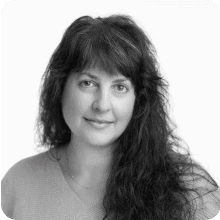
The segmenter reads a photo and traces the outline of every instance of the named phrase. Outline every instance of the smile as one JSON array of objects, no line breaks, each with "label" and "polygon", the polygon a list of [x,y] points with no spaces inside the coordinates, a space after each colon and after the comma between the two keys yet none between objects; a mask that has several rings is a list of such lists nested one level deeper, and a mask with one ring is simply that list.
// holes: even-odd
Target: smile
[{"label": "smile", "polygon": [[94,128],[97,129],[103,129],[108,127],[113,123],[99,122],[93,121],[86,119],[85,120],[86,122]]}]

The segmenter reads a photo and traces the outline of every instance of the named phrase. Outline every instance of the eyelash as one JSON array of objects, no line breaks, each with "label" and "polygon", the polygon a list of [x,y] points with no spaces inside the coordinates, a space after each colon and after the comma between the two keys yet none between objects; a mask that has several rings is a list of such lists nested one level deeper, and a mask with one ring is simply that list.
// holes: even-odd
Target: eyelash
[{"label": "eyelash", "polygon": [[[90,82],[88,83],[93,83],[94,85],[94,82],[92,81],[84,80],[80,82],[80,85],[84,87],[91,87],[89,86],[83,86],[83,85],[86,81],[86,83]],[[121,84],[117,84],[116,86],[123,86],[127,91],[126,92],[128,92],[129,89],[125,86]],[[120,92],[120,93],[124,93],[125,92]],[[95,84],[96,84],[96,83],[95,82]]]}]

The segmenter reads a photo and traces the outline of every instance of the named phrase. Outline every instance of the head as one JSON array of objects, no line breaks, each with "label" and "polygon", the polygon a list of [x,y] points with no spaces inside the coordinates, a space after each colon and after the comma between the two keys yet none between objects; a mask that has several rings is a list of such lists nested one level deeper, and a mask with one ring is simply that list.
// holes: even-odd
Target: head
[{"label": "head", "polygon": [[[119,126],[115,127],[112,139],[115,143],[119,143],[123,133],[125,137],[129,130],[140,130],[142,119],[147,117],[146,113],[149,113],[151,107],[154,103],[156,95],[160,81],[155,55],[155,51],[153,46],[145,34],[130,17],[124,16],[116,15],[104,18],[94,18],[87,16],[82,17],[74,21],[66,30],[60,43],[51,58],[43,78],[40,101],[40,112],[38,120],[38,126],[43,128],[42,139],[42,144],[52,147],[59,147],[70,142],[72,132],[78,133],[83,128],[78,120],[78,125],[70,127],[75,123],[74,117],[70,113],[70,108],[75,107],[75,112],[79,106],[82,110],[81,114],[77,116],[80,111],[74,113],[77,117],[83,119],[87,117],[92,118],[108,119],[116,121],[118,116]],[[83,104],[83,102],[77,101],[68,106],[69,101],[67,97],[74,82],[82,77],[84,72],[92,72],[102,78],[103,82],[112,82],[119,77],[127,79],[132,92],[128,97],[114,98],[112,106],[120,109],[119,114],[112,112],[104,112],[98,107],[94,108],[95,105],[102,103],[97,92],[95,98],[89,91],[90,97],[86,95],[87,101],[83,107],[81,105],[75,106],[76,103]],[[71,123],[69,118],[74,118]],[[123,100],[126,101],[122,106]],[[111,84],[104,84],[109,86]]]},{"label": "head", "polygon": [[[96,68],[88,68],[90,69],[85,69],[81,72],[77,73],[72,73],[68,79],[65,86],[62,97],[62,110],[64,119],[72,134],[71,139],[72,144],[83,143],[87,144],[91,147],[99,148],[99,150],[103,150],[104,154],[109,154],[109,150],[111,151],[114,143],[117,139],[125,130],[131,118],[134,106],[135,99],[135,95],[133,83],[129,79],[118,73],[118,75],[113,77],[103,70],[100,70]],[[93,120],[100,120],[108,122],[104,124],[98,124]]]}]

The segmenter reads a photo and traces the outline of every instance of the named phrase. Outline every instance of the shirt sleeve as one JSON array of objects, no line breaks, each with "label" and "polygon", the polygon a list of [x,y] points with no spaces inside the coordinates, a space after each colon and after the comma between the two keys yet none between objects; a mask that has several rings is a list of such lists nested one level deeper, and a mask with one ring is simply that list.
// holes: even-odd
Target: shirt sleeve
[{"label": "shirt sleeve", "polygon": [[189,194],[188,194],[191,205],[192,205],[195,217],[195,220],[210,220],[217,216],[219,214],[220,210],[220,189],[218,185],[215,181],[210,175],[203,167],[199,166],[194,166],[193,168],[188,171],[187,175],[184,175],[183,179],[186,185],[186,186],[189,190]]},{"label": "shirt sleeve", "polygon": [[196,219],[197,220],[204,220],[211,219],[218,215],[219,214],[220,206],[220,191],[219,187],[216,191],[210,192],[205,195],[202,196],[202,203],[201,201],[197,201]]},{"label": "shirt sleeve", "polygon": [[15,172],[15,168],[14,166],[9,169],[9,170],[5,175],[1,181],[1,206],[3,211],[7,217],[12,218],[13,214],[14,205],[15,201],[15,186],[14,188],[15,180],[15,175],[14,170]]}]

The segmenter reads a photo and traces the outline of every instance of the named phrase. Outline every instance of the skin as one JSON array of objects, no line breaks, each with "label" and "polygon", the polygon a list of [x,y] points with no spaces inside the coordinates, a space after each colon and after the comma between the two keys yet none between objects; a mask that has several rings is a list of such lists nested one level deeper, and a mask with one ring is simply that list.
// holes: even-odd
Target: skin
[{"label": "skin", "polygon": [[[129,79],[118,73],[118,75],[111,78],[106,72],[94,68],[83,70],[80,74],[71,74],[64,88],[62,99],[62,108],[64,119],[71,131],[71,140],[67,147],[67,155],[70,169],[78,183],[85,186],[93,185],[103,179],[109,169],[111,161],[111,154],[114,141],[121,135],[126,128],[131,118],[133,111],[135,100],[135,94],[134,87]],[[111,122],[108,127],[100,130],[93,127],[84,118],[97,118],[102,120],[106,120]],[[127,81],[119,82],[114,81],[122,78]],[[91,78],[91,75],[97,78]]]}]

